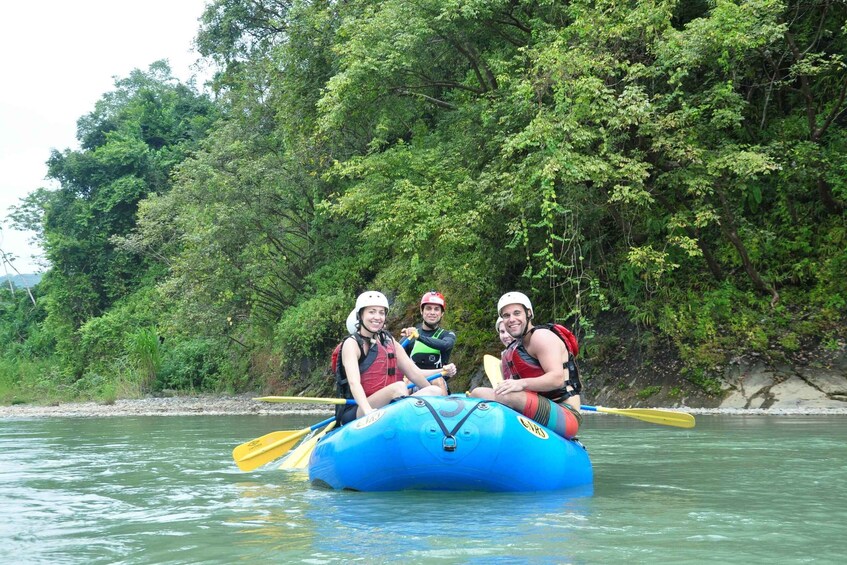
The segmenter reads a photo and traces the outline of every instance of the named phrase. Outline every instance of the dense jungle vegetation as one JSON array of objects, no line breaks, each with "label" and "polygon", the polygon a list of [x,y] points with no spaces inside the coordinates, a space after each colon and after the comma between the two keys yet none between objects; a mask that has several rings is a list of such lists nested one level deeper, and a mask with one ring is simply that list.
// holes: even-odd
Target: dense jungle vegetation
[{"label": "dense jungle vegetation", "polygon": [[413,321],[420,293],[436,287],[448,297],[446,324],[460,336],[454,358],[466,379],[483,354],[496,352],[495,303],[502,291],[521,290],[533,297],[540,320],[563,320],[579,332],[588,359],[600,357],[611,336],[600,331],[600,319],[617,315],[653,342],[670,344],[688,366],[678,378],[708,384],[716,368],[737,352],[791,352],[812,344],[837,348],[847,312],[847,23],[845,0],[667,0],[614,2],[573,0],[352,0],[217,0],[208,3],[196,37],[197,50],[219,70],[205,90],[175,80],[163,60],[119,80],[78,123],[79,148],[52,152],[47,163],[58,190],[34,189],[11,216],[18,227],[35,230],[52,266],[30,296],[20,289],[0,296],[0,401],[13,402],[92,397],[106,399],[154,391],[331,390],[327,359],[360,290],[381,289],[392,301],[390,327]]}]

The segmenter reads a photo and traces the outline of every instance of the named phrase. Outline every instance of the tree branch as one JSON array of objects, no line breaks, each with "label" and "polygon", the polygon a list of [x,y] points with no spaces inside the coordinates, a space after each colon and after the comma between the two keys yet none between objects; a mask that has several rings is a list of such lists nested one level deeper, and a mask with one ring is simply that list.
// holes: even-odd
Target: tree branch
[{"label": "tree branch", "polygon": [[434,98],[430,96],[420,93],[410,91],[399,87],[394,89],[395,93],[403,95],[414,96],[422,99],[444,108],[454,110],[458,107],[448,102]]}]

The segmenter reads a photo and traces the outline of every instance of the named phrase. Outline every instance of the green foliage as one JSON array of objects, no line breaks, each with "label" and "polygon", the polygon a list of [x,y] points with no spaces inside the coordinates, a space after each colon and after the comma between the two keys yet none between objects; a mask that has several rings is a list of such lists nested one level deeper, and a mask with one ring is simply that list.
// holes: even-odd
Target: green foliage
[{"label": "green foliage", "polygon": [[594,362],[601,364],[613,361],[620,348],[622,341],[620,336],[608,335],[595,336],[590,339],[583,339],[580,343],[580,357],[590,359]]},{"label": "green foliage", "polygon": [[36,190],[14,213],[14,222],[37,232],[54,267],[42,280],[38,308],[24,316],[23,303],[0,312],[0,340],[18,355],[59,358],[56,383],[98,390],[103,397],[140,387],[155,374],[156,386],[201,389],[242,386],[252,362],[276,352],[285,372],[320,373],[357,293],[366,288],[381,288],[393,299],[392,324],[411,322],[419,293],[435,286],[449,297],[448,325],[460,335],[455,359],[470,366],[493,344],[493,305],[500,293],[517,288],[529,293],[543,318],[572,321],[598,360],[615,345],[594,334],[594,319],[604,311],[622,312],[650,338],[669,337],[686,362],[689,378],[714,395],[721,391],[712,374],[737,352],[796,351],[811,339],[836,340],[847,311],[847,134],[843,125],[847,105],[847,4],[830,0],[804,5],[795,0],[612,2],[463,1],[303,2],[215,0],[205,8],[197,43],[202,53],[219,64],[214,101],[175,81],[162,62],[119,81],[77,125],[81,149],[53,153],[48,165],[58,191]]},{"label": "green foliage", "polygon": [[0,401],[4,404],[12,404],[33,403],[46,404],[57,398],[66,398],[70,395],[64,390],[67,386],[56,370],[56,360],[50,357],[42,357],[35,359],[25,359],[6,356],[1,356],[0,361]]},{"label": "green foliage", "polygon": [[654,385],[643,388],[635,394],[639,399],[644,400],[661,392],[662,387],[658,385]]},{"label": "green foliage", "polygon": [[197,39],[197,46],[201,54],[217,59],[221,63],[249,59],[254,52],[261,54],[276,43],[276,33],[284,31],[287,10],[290,3],[267,0],[245,2],[238,0],[216,0],[207,4],[201,18],[202,28]]},{"label": "green foliage", "polygon": [[135,226],[138,203],[148,195],[167,192],[173,167],[186,158],[215,120],[215,109],[211,101],[173,79],[166,63],[157,61],[147,72],[135,71],[127,78],[116,81],[114,91],[104,95],[91,113],[79,119],[77,136],[81,145],[81,150],[54,151],[48,163],[49,177],[60,184],[54,192],[36,191],[20,212],[17,220],[22,223],[38,223],[43,246],[52,266],[44,281],[44,307],[47,312],[44,327],[57,342],[57,352],[72,372],[80,376],[91,359],[86,351],[79,351],[79,344],[92,337],[76,333],[92,320],[104,315],[115,303],[142,285],[151,268],[147,261],[116,247],[113,239],[128,234]]},{"label": "green foliage", "polygon": [[[89,319],[78,331],[79,340],[75,358],[80,361],[79,371],[82,375],[89,371],[108,373],[116,361],[125,362],[129,360],[138,366],[144,376],[145,383],[150,377],[149,369],[155,367],[154,359],[157,353],[158,337],[152,327],[157,321],[157,307],[153,289],[148,286],[141,289],[119,301],[104,315]],[[143,354],[141,348],[147,350]]]},{"label": "green foliage", "polygon": [[143,388],[149,389],[156,379],[156,377],[162,366],[162,353],[160,345],[160,337],[153,328],[141,328],[129,336],[129,357],[133,359],[143,376]]},{"label": "green foliage", "polygon": [[705,393],[715,396],[720,395],[722,391],[721,381],[713,376],[711,376],[703,369],[699,367],[692,369],[687,369],[683,371],[683,376],[685,379],[701,388]]},{"label": "green foliage", "polygon": [[188,390],[193,392],[210,391],[218,391],[222,388],[220,384],[225,374],[230,368],[226,350],[219,341],[208,339],[193,339],[178,342],[175,346],[166,348],[157,377],[155,388],[159,390],[167,389]]},{"label": "green foliage", "polygon": [[[24,358],[31,359],[35,357],[48,356],[53,349],[54,345],[48,334],[42,329],[41,325],[46,315],[42,300],[42,287],[38,285],[30,289],[31,295],[24,289],[17,287],[11,289],[7,286],[0,291],[0,345],[2,345],[2,356],[9,358]],[[32,299],[36,301],[34,305]]]},{"label": "green foliage", "polygon": [[276,326],[274,332],[274,341],[276,352],[281,356],[283,363],[291,367],[298,366],[303,359],[319,359],[346,334],[345,321],[355,302],[355,298],[341,293],[329,296],[320,296],[308,299],[295,307],[288,309]]}]

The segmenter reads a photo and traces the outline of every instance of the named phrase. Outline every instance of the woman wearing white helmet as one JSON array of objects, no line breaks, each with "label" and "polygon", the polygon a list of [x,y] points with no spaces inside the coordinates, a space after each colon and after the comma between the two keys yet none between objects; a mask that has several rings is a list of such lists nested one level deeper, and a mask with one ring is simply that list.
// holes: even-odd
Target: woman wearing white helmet
[{"label": "woman wearing white helmet", "polygon": [[576,435],[581,421],[579,392],[581,388],[576,373],[576,368],[567,346],[559,336],[546,326],[533,327],[532,320],[534,312],[529,298],[521,292],[510,292],[503,295],[498,302],[498,312],[505,330],[514,340],[501,355],[501,367],[504,379],[493,388],[477,387],[471,392],[472,396],[497,401],[548,427],[563,437],[571,438]]},{"label": "woman wearing white helmet", "polygon": [[514,341],[514,338],[506,331],[504,326],[502,317],[498,316],[497,320],[495,324],[495,329],[498,334],[500,340],[503,345],[507,347]]},{"label": "woman wearing white helmet", "polygon": [[440,395],[440,387],[430,385],[426,379],[431,375],[443,372],[449,377],[456,373],[455,365],[450,364],[438,370],[420,370],[412,361],[400,345],[384,328],[389,306],[384,294],[374,291],[366,291],[357,298],[356,305],[348,320],[355,319],[351,334],[340,343],[340,357],[334,368],[339,391],[344,397],[357,400],[355,405],[342,405],[337,407],[336,416],[338,422],[342,425],[386,405],[393,399],[408,395],[408,390],[402,378],[403,373],[421,389],[415,395]]}]

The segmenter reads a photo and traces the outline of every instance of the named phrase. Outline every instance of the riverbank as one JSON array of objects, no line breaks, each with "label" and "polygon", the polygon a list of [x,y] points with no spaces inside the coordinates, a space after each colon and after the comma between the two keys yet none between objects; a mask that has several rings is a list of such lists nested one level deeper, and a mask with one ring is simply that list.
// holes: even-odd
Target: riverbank
[{"label": "riverbank", "polygon": [[52,405],[37,405],[23,404],[8,406],[0,406],[0,418],[80,417],[141,416],[237,415],[317,414],[331,413],[334,407],[330,405],[287,403],[271,403],[255,401],[252,395],[222,396],[215,395],[152,397],[134,399],[119,399],[112,403],[82,402],[71,402]]},{"label": "riverbank", "polygon": [[[329,405],[320,405],[304,403],[267,403],[253,400],[251,395],[225,396],[179,396],[163,398],[156,397],[117,400],[113,403],[82,402],[78,403],[62,403],[50,406],[26,405],[0,406],[0,418],[86,417],[136,416],[245,415],[321,414],[331,414],[333,407]],[[694,414],[759,415],[847,415],[847,408],[795,407],[766,408],[691,408],[684,406],[672,406],[667,409],[684,411]]]}]

